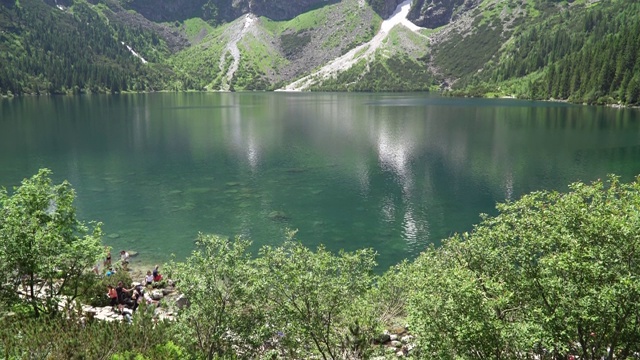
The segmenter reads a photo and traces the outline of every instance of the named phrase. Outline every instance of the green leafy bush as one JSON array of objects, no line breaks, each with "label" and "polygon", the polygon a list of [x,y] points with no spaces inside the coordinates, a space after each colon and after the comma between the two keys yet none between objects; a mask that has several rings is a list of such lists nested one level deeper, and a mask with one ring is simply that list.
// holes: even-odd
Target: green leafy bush
[{"label": "green leafy bush", "polygon": [[190,305],[178,312],[173,330],[177,341],[191,354],[195,354],[198,358],[231,357],[241,354],[245,357],[252,357],[267,338],[261,330],[265,324],[263,317],[263,304],[257,301],[259,294],[254,285],[259,278],[251,264],[251,258],[247,252],[250,242],[242,239],[229,240],[220,236],[199,234],[196,244],[197,250],[183,263],[172,262],[167,267],[167,271],[178,280],[179,290],[189,301]]},{"label": "green leafy bush", "polygon": [[410,323],[424,354],[442,359],[520,358],[539,356],[543,358],[559,359],[577,356],[582,359],[627,358],[640,350],[640,279],[636,276],[640,271],[640,178],[629,184],[623,184],[612,176],[607,187],[601,180],[591,184],[573,183],[568,194],[544,191],[527,194],[517,201],[497,205],[500,215],[493,217],[485,216],[472,233],[457,235],[447,240],[441,248],[426,250],[413,265],[408,311]]},{"label": "green leafy bush", "polygon": [[366,357],[370,350],[371,341],[379,329],[371,307],[364,299],[364,295],[371,285],[373,280],[372,271],[375,264],[373,251],[369,249],[361,250],[351,253],[343,252],[335,256],[321,246],[314,252],[297,242],[288,240],[280,248],[263,247],[257,260],[263,275],[260,286],[266,308],[266,316],[269,323],[279,335],[277,348],[281,351],[282,358],[308,358],[320,355],[323,359],[356,358]]},{"label": "green leafy bush", "polygon": [[[75,193],[70,184],[65,181],[55,186],[50,178],[51,170],[42,169],[31,178],[23,180],[20,186],[14,189],[13,195],[9,195],[5,189],[0,189],[0,285],[0,296],[6,304],[18,301],[27,302],[33,309],[34,314],[58,312],[58,303],[64,293],[71,301],[78,293],[79,280],[97,261],[102,251],[101,238],[101,224],[95,224],[92,229],[76,218],[76,211],[73,205]],[[20,299],[16,296],[20,291],[25,296]]]}]

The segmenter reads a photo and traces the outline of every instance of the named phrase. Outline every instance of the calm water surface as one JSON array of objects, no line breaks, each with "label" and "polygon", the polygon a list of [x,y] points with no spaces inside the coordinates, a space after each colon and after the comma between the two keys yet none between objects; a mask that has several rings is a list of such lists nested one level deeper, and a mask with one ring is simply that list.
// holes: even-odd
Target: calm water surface
[{"label": "calm water surface", "polygon": [[437,244],[452,233],[469,230],[479,219],[478,213],[495,213],[495,203],[517,198],[528,191],[543,189],[566,191],[568,182],[590,181],[616,172],[627,182],[640,173],[640,111],[509,100],[457,99],[421,94],[270,93],[191,93],[61,97],[31,97],[0,101],[0,185],[11,188],[43,166],[53,170],[56,182],[67,178],[77,190],[77,206],[81,219],[103,221],[108,245],[140,251],[139,262],[162,262],[174,252],[180,260],[191,252],[198,232],[245,236],[253,240],[255,249],[264,244],[279,245],[286,228],[299,229],[297,239],[312,247],[322,243],[332,250],[374,247],[382,270],[404,258],[414,257],[431,242]]}]

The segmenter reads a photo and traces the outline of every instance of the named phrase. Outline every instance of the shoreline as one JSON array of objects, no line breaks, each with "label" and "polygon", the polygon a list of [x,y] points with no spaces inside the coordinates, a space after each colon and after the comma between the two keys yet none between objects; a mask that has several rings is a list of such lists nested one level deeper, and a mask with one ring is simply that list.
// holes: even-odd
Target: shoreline
[{"label": "shoreline", "polygon": [[[129,274],[133,282],[145,283],[146,271],[152,271],[155,265],[159,265],[160,273],[164,275],[162,269],[165,263],[159,262],[153,262],[143,258],[139,258],[139,256],[136,252],[132,259],[130,259],[126,270]],[[118,260],[114,262],[113,261],[111,266],[118,271],[126,271],[122,270],[122,266],[120,260]],[[106,270],[102,264],[100,264],[99,267],[101,274],[105,274]]]},{"label": "shoreline", "polygon": [[[438,92],[442,96],[458,98],[509,99],[530,101],[551,102],[564,103],[573,105],[594,106],[601,106],[619,109],[640,109],[640,105],[629,105],[617,103],[591,104],[583,102],[572,102],[565,99],[557,99],[551,98],[545,99],[519,98],[514,95],[501,95],[490,93],[486,93],[480,96],[472,96],[465,93],[455,95],[451,95],[451,90],[445,89],[440,89],[436,91],[416,91],[406,90],[398,92],[415,93],[415,92],[432,93]],[[22,97],[63,96],[104,95],[148,94],[167,93],[173,93],[176,91],[166,90],[160,90],[158,91],[131,91],[111,93],[110,92],[59,94],[54,93],[34,94],[15,94],[8,96],[4,94],[0,94],[0,99],[13,99]],[[347,91],[320,91],[300,90],[278,89],[272,90],[262,90],[258,92],[270,93],[291,93],[312,92],[347,93]],[[196,90],[184,90],[177,93],[249,93],[254,91]],[[355,91],[362,93],[385,93],[386,91],[377,91],[372,92],[366,91]]]}]

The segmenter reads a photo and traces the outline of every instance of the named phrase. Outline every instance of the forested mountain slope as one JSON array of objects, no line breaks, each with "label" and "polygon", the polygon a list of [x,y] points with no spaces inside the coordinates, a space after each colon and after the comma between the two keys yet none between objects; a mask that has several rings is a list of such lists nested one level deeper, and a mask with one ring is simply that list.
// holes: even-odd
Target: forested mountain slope
[{"label": "forested mountain slope", "polygon": [[[161,32],[112,20],[113,12],[106,6],[101,6],[99,11],[86,2],[77,2],[69,9],[62,5],[52,6],[39,0],[22,0],[16,3],[3,1],[0,11],[0,93],[28,94],[83,92],[115,92],[127,90],[142,91],[160,90],[166,88],[176,76],[170,69],[158,63],[169,54],[167,41],[161,38]],[[145,54],[144,60],[134,55],[135,51]],[[176,47],[179,39],[173,39]]]},{"label": "forested mountain slope", "polygon": [[499,57],[488,63],[479,72],[463,78],[457,88],[464,89],[459,93],[480,95],[490,93],[537,99],[560,99],[575,102],[637,104],[640,100],[640,3],[633,1],[600,1],[581,6],[577,4],[561,6],[548,5],[543,11],[502,46]]},{"label": "forested mountain slope", "polygon": [[398,10],[402,0],[205,0],[0,0],[0,94],[23,94],[177,90],[275,90],[300,79],[376,38],[383,40],[367,56],[350,61],[327,77],[310,82],[305,89],[361,91],[418,91],[441,89],[472,96],[509,96],[540,99],[562,99],[576,102],[638,104],[640,93],[640,5],[632,0],[413,0],[407,16],[413,26],[396,25],[393,29],[381,29],[381,22]]}]

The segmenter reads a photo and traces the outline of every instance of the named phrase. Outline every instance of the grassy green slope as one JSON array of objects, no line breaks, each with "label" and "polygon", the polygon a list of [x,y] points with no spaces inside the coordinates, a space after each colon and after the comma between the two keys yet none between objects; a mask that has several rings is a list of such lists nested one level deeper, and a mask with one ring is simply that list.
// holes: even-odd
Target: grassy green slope
[{"label": "grassy green slope", "polygon": [[429,70],[424,57],[428,49],[428,43],[427,39],[402,26],[397,26],[392,29],[380,48],[377,49],[373,57],[369,59],[364,58],[349,69],[338,74],[333,78],[325,80],[315,85],[311,89],[317,91],[426,91],[435,87],[435,78]]},{"label": "grassy green slope", "polygon": [[242,39],[239,46],[241,56],[239,66],[232,80],[233,88],[237,90],[264,90],[273,89],[274,84],[269,80],[275,78],[273,73],[287,65],[289,63],[276,48],[270,46],[262,39],[250,34]]},{"label": "grassy green slope", "polygon": [[221,74],[220,65],[220,58],[229,40],[226,30],[230,28],[232,24],[226,24],[212,30],[201,42],[182,51],[176,54],[167,60],[167,64],[172,67],[185,76],[196,79],[196,88],[202,89],[220,81]]},{"label": "grassy green slope", "polygon": [[[290,81],[358,45],[371,39],[379,27],[381,20],[369,7],[362,7],[357,0],[347,0],[318,8],[287,21],[273,21],[262,17],[252,21],[249,29],[245,28],[243,18],[213,29],[197,44],[172,56],[167,63],[183,76],[198,79],[198,86],[213,90],[227,89],[238,90],[268,90],[277,88],[286,81]],[[227,44],[235,40],[240,54],[238,68],[229,81],[227,77],[228,71],[232,66],[234,60]]]}]

